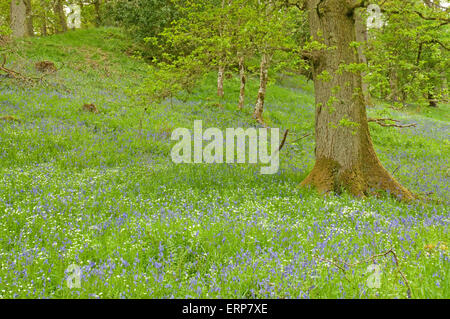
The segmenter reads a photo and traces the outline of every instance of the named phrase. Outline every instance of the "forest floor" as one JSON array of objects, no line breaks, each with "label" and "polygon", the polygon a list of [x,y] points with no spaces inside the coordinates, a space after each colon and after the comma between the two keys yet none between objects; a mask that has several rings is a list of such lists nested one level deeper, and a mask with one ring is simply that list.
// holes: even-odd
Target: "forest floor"
[{"label": "forest floor", "polygon": [[[148,66],[133,54],[133,46],[118,29],[105,28],[79,31],[49,37],[22,40],[4,49],[8,51],[5,67],[30,76],[41,77],[34,64],[45,59],[54,62],[59,71],[46,75],[42,83],[26,83],[0,75],[0,116],[11,116],[0,121],[0,298],[310,298],[417,298],[450,298],[449,232],[449,104],[436,109],[412,107],[399,111],[379,106],[368,109],[369,117],[387,117],[400,120],[402,124],[417,123],[413,128],[385,128],[370,122],[374,144],[382,163],[405,187],[429,200],[401,203],[389,197],[355,199],[346,195],[325,197],[298,186],[314,164],[314,142],[312,134],[314,125],[313,84],[300,77],[280,77],[269,85],[264,116],[269,126],[291,130],[280,156],[280,171],[274,175],[260,175],[260,164],[175,165],[171,162],[171,130],[182,127],[192,128],[194,120],[203,120],[203,128],[255,127],[251,113],[257,90],[257,77],[249,80],[245,111],[237,111],[239,82],[236,76],[225,81],[225,99],[215,98],[215,74],[206,77],[193,93],[159,104],[148,105],[134,94],[146,77]],[[66,282],[73,274],[68,267],[73,264],[81,267],[81,287],[70,289]],[[83,104],[94,104],[99,112],[82,111]]]}]

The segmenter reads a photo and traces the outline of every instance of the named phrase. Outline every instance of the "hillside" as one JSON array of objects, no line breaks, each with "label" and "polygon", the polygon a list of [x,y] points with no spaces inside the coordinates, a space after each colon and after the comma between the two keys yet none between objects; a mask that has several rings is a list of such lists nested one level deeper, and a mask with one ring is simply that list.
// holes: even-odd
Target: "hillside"
[{"label": "hillside", "polygon": [[[370,124],[375,147],[382,163],[404,185],[425,200],[402,204],[385,194],[378,198],[356,199],[348,195],[322,197],[313,191],[297,187],[314,165],[314,99],[312,83],[301,77],[279,77],[270,84],[267,92],[265,117],[269,126],[290,130],[287,142],[280,155],[280,171],[274,175],[259,175],[259,165],[242,164],[198,165],[176,165],[171,162],[171,132],[177,128],[192,128],[194,120],[202,120],[205,128],[256,127],[250,113],[258,87],[257,78],[251,78],[248,84],[246,111],[237,111],[239,82],[236,76],[225,82],[225,99],[215,98],[215,75],[205,77],[192,94],[182,93],[173,100],[153,105],[134,93],[146,77],[148,66],[134,54],[136,47],[119,29],[102,28],[75,31],[47,37],[21,40],[6,48],[6,67],[28,76],[41,77],[34,67],[36,61],[53,61],[59,71],[45,76],[43,82],[28,84],[0,75],[0,116],[12,116],[15,120],[0,120],[0,298],[67,298],[71,297],[94,298],[140,297],[151,298],[221,297],[226,298],[407,298],[447,298],[450,294],[448,281],[449,164],[449,105],[441,105],[438,109],[410,107],[401,111],[379,106],[368,110],[370,116],[394,118],[404,123],[417,123],[417,127],[399,129]],[[381,273],[381,289],[365,288],[370,261],[351,266],[344,273],[336,264],[353,264],[389,250],[393,252],[377,259]],[[66,287],[67,267],[72,264],[81,265],[83,276],[80,290]],[[99,114],[83,111],[83,104],[95,104]],[[391,257],[398,257],[401,273]]]}]

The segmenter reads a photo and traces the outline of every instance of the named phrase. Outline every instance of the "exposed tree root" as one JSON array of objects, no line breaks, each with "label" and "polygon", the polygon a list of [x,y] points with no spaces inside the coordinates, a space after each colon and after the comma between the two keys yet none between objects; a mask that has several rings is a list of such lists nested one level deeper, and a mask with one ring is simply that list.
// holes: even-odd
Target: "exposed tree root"
[{"label": "exposed tree root", "polygon": [[339,194],[346,191],[357,197],[364,197],[372,195],[379,195],[383,192],[387,192],[402,201],[409,201],[415,198],[413,194],[396,181],[383,167],[381,163],[377,163],[373,161],[367,161],[361,165],[350,170],[343,170],[338,163],[328,159],[318,159],[313,169],[307,177],[301,184],[301,186],[311,186],[315,188],[321,193],[328,193],[333,192]]}]

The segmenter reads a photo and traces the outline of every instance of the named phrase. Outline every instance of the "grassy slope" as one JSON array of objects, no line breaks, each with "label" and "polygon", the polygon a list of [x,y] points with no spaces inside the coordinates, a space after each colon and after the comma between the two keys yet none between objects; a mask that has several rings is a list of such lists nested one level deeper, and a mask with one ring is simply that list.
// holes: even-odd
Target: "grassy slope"
[{"label": "grassy slope", "polygon": [[[374,108],[368,111],[373,116],[390,116],[420,123],[416,129],[389,129],[371,125],[375,146],[383,163],[406,186],[415,192],[428,193],[442,202],[401,204],[389,198],[356,200],[347,196],[323,198],[310,191],[296,187],[313,165],[313,137],[294,143],[295,139],[313,130],[312,85],[299,78],[280,79],[268,88],[266,117],[271,125],[291,129],[288,143],[281,155],[281,170],[274,176],[261,176],[256,165],[173,165],[170,160],[170,130],[179,127],[192,128],[194,119],[202,119],[205,127],[252,127],[251,103],[256,95],[257,80],[249,81],[248,104],[245,112],[236,111],[238,79],[227,80],[225,87],[227,94],[220,107],[214,95],[214,75],[209,76],[186,101],[179,100],[151,106],[144,115],[144,103],[129,93],[144,80],[147,65],[126,55],[131,45],[116,28],[79,31],[15,44],[6,65],[32,75],[34,61],[53,60],[62,70],[47,77],[47,85],[19,86],[9,79],[0,78],[0,116],[8,114],[20,119],[21,123],[0,122],[0,297],[272,297],[305,298],[342,297],[347,298],[406,297],[407,291],[390,257],[376,259],[381,268],[381,289],[367,289],[367,262],[351,268],[345,275],[336,267],[315,256],[353,262],[393,248],[410,283],[413,297],[449,298],[448,219],[449,186],[448,173],[448,106],[420,113],[411,110],[401,113]],[[67,289],[65,269],[72,263],[82,266],[82,288]],[[100,110],[98,115],[79,111],[83,103],[95,103]]]}]

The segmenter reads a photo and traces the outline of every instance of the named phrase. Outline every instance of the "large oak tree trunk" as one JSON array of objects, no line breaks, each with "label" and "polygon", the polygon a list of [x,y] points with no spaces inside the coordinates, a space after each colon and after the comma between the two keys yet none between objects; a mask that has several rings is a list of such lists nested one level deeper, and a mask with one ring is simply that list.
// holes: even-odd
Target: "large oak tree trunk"
[{"label": "large oak tree trunk", "polygon": [[[345,190],[356,196],[363,196],[373,194],[378,190],[387,191],[402,199],[408,200],[413,198],[412,194],[392,177],[381,164],[374,150],[369,130],[364,99],[362,92],[362,75],[358,73],[344,70],[340,70],[340,66],[347,65],[358,62],[358,53],[349,45],[355,40],[355,20],[347,1],[337,0],[309,0],[308,4],[311,33],[314,39],[324,42],[330,49],[322,50],[313,56],[313,75],[315,87],[316,111],[315,137],[316,141],[316,162],[314,168],[301,185],[313,186],[322,192],[334,192],[339,193]],[[328,72],[331,78],[322,76],[324,71]]]},{"label": "large oak tree trunk", "polygon": [[[355,11],[355,25],[356,41],[363,44],[358,47],[359,63],[368,64],[367,58],[364,51],[365,48],[364,45],[367,42],[368,38],[367,24],[364,18],[363,12],[362,8]],[[367,106],[371,105],[371,100],[368,83],[364,81],[362,83],[362,88],[365,100]],[[362,75],[363,77],[367,74],[363,73]]]},{"label": "large oak tree trunk", "polygon": [[265,99],[268,80],[268,73],[270,58],[268,54],[263,54],[261,59],[260,68],[260,82],[257,99],[255,107],[253,116],[259,123],[263,124],[263,119],[262,115],[264,108]]},{"label": "large oak tree trunk", "polygon": [[243,109],[245,101],[245,93],[246,81],[245,66],[244,61],[244,57],[240,56],[242,57],[239,57],[239,64],[240,82],[240,86],[239,103],[238,107],[239,109]]},{"label": "large oak tree trunk", "polygon": [[31,0],[11,0],[11,13],[10,11],[11,21],[12,37],[16,38],[28,36],[33,36],[34,32],[33,29],[33,25],[31,5]]}]

